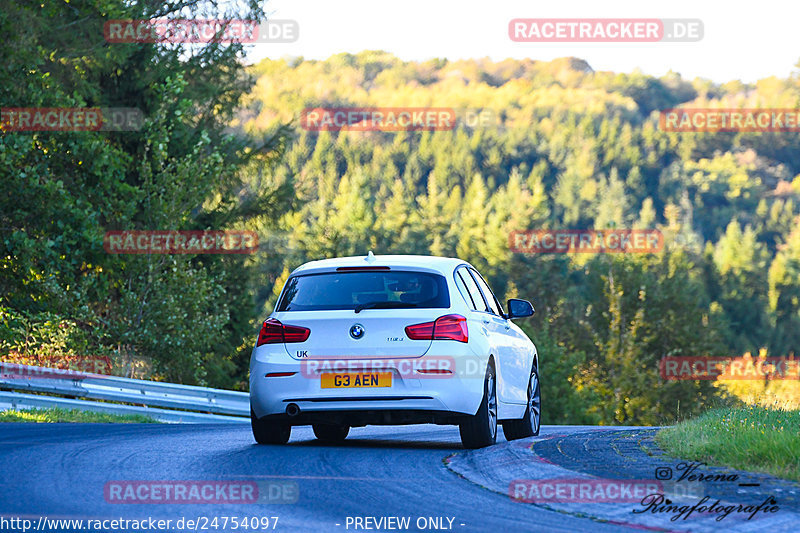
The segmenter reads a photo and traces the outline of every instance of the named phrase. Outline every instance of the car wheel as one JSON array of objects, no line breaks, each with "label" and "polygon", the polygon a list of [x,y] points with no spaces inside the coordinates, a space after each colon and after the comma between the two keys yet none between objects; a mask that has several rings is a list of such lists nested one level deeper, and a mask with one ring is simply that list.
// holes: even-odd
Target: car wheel
[{"label": "car wheel", "polygon": [[503,429],[505,437],[509,441],[538,435],[540,430],[541,400],[540,385],[538,375],[538,368],[534,366],[530,375],[527,394],[528,394],[528,402],[525,413],[522,419],[516,420],[511,420],[503,423]]},{"label": "car wheel", "polygon": [[341,442],[345,440],[349,432],[350,427],[346,425],[322,424],[313,424],[313,431],[318,440],[326,442]]},{"label": "car wheel", "polygon": [[253,434],[255,439],[258,444],[285,444],[290,440],[291,429],[291,425],[272,422],[268,422],[257,418],[251,407],[251,425]]},{"label": "car wheel", "polygon": [[491,362],[487,368],[484,384],[484,391],[483,398],[477,413],[459,424],[460,434],[463,446],[470,449],[481,448],[495,444],[497,432],[497,404],[495,372]]}]

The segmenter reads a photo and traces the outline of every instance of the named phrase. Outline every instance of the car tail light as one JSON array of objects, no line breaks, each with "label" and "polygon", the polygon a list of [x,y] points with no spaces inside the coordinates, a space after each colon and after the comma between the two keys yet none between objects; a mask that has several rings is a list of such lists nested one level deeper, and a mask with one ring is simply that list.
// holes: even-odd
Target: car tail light
[{"label": "car tail light", "polygon": [[468,340],[468,330],[466,318],[460,315],[455,314],[440,316],[435,321],[411,325],[405,328],[405,332],[409,339],[416,340],[453,340],[466,343]]},{"label": "car tail light", "polygon": [[270,318],[264,322],[260,331],[256,347],[265,344],[303,342],[307,340],[310,334],[310,329],[298,326],[282,324],[278,319]]}]

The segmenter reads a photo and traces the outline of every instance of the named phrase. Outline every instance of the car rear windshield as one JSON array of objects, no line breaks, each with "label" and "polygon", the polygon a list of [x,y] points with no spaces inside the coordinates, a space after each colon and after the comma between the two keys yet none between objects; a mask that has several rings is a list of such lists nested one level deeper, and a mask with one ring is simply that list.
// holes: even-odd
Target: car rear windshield
[{"label": "car rear windshield", "polygon": [[371,306],[375,308],[448,308],[450,303],[446,281],[443,276],[431,273],[407,271],[368,271],[366,272],[336,272],[293,276],[287,282],[286,287],[277,307],[277,311],[340,310],[366,309]]}]

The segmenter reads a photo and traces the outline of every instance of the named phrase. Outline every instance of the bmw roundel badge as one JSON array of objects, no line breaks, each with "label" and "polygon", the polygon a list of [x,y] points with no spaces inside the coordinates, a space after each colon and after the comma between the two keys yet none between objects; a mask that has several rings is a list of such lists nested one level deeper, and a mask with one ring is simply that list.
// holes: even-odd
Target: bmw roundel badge
[{"label": "bmw roundel badge", "polygon": [[364,327],[360,324],[354,324],[349,331],[350,336],[354,339],[358,339],[362,338],[365,332]]}]

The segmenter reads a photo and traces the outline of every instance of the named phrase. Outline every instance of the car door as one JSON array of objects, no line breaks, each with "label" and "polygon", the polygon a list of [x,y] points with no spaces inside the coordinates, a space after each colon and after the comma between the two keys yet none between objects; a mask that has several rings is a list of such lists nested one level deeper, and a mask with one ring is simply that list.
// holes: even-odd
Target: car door
[{"label": "car door", "polygon": [[468,268],[470,273],[485,299],[487,305],[488,319],[490,323],[489,328],[493,335],[497,336],[498,353],[495,354],[498,376],[498,398],[503,402],[519,404],[527,403],[527,386],[530,369],[526,355],[518,338],[517,330],[510,321],[503,317],[504,313],[497,299],[482,276],[474,268]]},{"label": "car door", "polygon": [[[502,350],[501,339],[495,330],[487,303],[474,278],[469,272],[467,266],[463,265],[455,270],[456,283],[465,294],[465,299],[472,310],[468,319],[468,325],[469,331],[479,331],[485,343],[488,352],[481,355],[495,355]],[[500,395],[501,381],[497,379],[497,394]],[[483,379],[483,375],[470,377]]]}]

